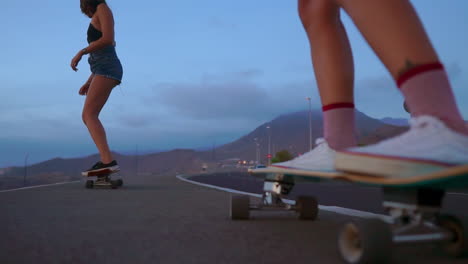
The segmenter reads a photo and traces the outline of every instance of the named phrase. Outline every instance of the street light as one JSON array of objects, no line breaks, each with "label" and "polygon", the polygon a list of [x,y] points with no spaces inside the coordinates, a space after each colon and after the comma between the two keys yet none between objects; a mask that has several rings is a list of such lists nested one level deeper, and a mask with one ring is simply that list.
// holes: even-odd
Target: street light
[{"label": "street light", "polygon": [[138,144],[136,144],[135,153],[135,176],[138,176],[138,165],[139,167],[138,160]]},{"label": "street light", "polygon": [[312,148],[312,118],[311,101],[311,97],[306,97],[306,100],[308,100],[309,110],[309,150],[313,149]]},{"label": "street light", "polygon": [[27,153],[25,157],[24,166],[24,171],[23,186],[26,186],[26,182],[27,172],[28,161],[29,153]]},{"label": "street light", "polygon": [[268,132],[268,153],[267,157],[269,157],[268,160],[268,165],[271,165],[271,156],[272,158],[271,153],[271,134],[270,130],[271,132],[270,126],[265,127],[267,128]]},{"label": "street light", "polygon": [[256,149],[256,160],[255,164],[258,164],[259,162],[260,157],[259,156],[259,147],[260,145],[257,138],[254,138]]}]

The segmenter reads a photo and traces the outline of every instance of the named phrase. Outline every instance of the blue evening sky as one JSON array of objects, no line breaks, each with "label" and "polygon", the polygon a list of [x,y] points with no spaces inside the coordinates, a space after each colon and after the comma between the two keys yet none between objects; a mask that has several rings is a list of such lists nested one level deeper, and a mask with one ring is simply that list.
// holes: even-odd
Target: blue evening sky
[{"label": "blue evening sky", "polygon": [[[125,153],[134,153],[137,147],[140,152],[178,148],[195,148],[223,144],[235,139],[283,113],[309,109],[305,97],[311,96],[314,109],[320,106],[310,60],[308,43],[297,15],[296,0],[239,0],[235,1],[195,0],[156,1],[152,0],[129,1],[107,0],[114,13],[117,51],[124,68],[123,84],[115,89],[101,116],[112,150]],[[0,167],[23,164],[27,154],[30,163],[57,157],[73,157],[89,155],[97,152],[81,120],[81,110],[84,98],[78,95],[78,90],[90,74],[86,58],[80,63],[78,72],[72,71],[69,66],[71,59],[79,49],[86,47],[86,30],[90,19],[81,14],[78,0],[26,0],[22,1],[2,1],[2,13],[0,17],[1,51],[0,69],[2,85],[0,109]],[[468,0],[439,1],[435,0],[414,0],[414,4],[448,72],[464,118],[468,120],[468,33]],[[351,40],[356,66],[356,105],[359,110],[373,117],[407,117],[401,106],[403,100],[385,69],[370,49],[347,16],[343,18]]]}]

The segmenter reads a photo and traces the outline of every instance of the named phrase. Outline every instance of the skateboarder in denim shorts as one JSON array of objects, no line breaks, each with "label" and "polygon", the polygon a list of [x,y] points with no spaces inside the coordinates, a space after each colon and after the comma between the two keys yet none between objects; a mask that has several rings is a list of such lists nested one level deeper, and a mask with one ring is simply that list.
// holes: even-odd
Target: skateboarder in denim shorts
[{"label": "skateboarder in denim shorts", "polygon": [[112,12],[104,0],[80,0],[81,11],[91,19],[87,34],[88,46],[79,51],[71,61],[71,68],[76,71],[79,62],[84,55],[89,54],[88,60],[91,70],[91,74],[87,82],[83,85],[79,91],[79,95],[86,95],[86,98],[82,114],[83,120],[88,129],[91,136],[99,151],[101,160],[87,170],[82,173],[85,176],[102,171],[110,173],[118,171],[119,167],[117,163],[113,158],[107,142],[105,130],[98,117],[112,90],[115,86],[121,83],[123,72],[122,67],[115,50],[114,31],[114,20]]}]

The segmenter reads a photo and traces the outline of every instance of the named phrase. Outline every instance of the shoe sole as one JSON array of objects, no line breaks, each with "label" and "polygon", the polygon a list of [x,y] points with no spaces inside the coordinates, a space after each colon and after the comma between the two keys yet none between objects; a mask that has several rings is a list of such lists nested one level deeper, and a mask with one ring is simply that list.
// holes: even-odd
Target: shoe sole
[{"label": "shoe sole", "polygon": [[120,170],[119,166],[111,166],[113,167],[104,168],[96,170],[89,171],[83,172],[82,171],[82,176],[88,177],[93,176],[98,176],[115,173],[119,171],[121,171]]},{"label": "shoe sole", "polygon": [[394,157],[375,155],[364,153],[342,152],[337,152],[335,163],[336,170],[345,172],[370,175],[386,177],[396,177],[401,178],[410,177],[423,174],[430,173],[451,167],[456,165],[439,162],[399,157]]}]

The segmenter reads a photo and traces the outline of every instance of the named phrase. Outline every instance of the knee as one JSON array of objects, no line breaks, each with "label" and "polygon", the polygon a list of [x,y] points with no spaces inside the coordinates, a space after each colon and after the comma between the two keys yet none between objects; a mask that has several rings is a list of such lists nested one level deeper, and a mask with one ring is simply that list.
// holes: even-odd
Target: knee
[{"label": "knee", "polygon": [[82,120],[85,125],[87,124],[88,115],[87,117],[87,115],[83,110],[82,115]]},{"label": "knee", "polygon": [[89,124],[89,122],[98,117],[89,112],[85,111],[83,111],[82,114],[82,120],[85,125]]},{"label": "knee", "polygon": [[322,30],[323,28],[339,19],[339,7],[334,0],[298,0],[298,10],[299,16],[304,27],[307,32],[311,33]]}]

